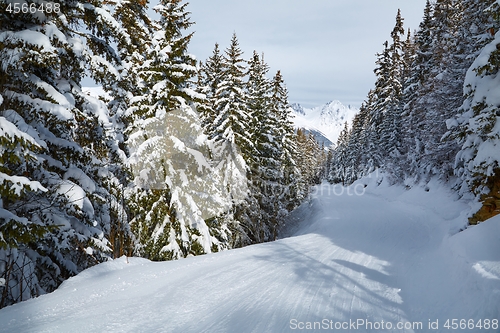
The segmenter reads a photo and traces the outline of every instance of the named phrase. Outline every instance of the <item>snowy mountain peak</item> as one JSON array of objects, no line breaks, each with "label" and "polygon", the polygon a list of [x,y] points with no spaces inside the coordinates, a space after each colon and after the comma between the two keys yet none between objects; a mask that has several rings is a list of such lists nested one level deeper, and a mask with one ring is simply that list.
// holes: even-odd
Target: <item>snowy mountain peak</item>
[{"label": "snowy mountain peak", "polygon": [[[311,109],[302,107],[299,103],[295,103],[291,105],[292,109],[294,110],[295,116],[293,120],[296,128],[303,128],[313,133],[318,132],[322,133],[327,140],[333,143],[336,143],[345,122],[351,123],[355,115],[359,110],[351,106],[345,106],[339,100],[334,100],[322,105]],[[325,141],[320,138],[320,141]]]},{"label": "snowy mountain peak", "polygon": [[303,107],[298,103],[294,103],[290,105],[291,107],[295,112],[296,113],[301,115],[305,115],[305,112]]},{"label": "snowy mountain peak", "polygon": [[353,108],[349,105],[347,106],[343,105],[340,101],[335,100],[328,103],[324,105],[319,107],[321,115],[322,121],[325,121],[326,124],[333,122],[340,122],[344,123],[346,121],[351,121],[354,116],[358,111],[357,109]]}]

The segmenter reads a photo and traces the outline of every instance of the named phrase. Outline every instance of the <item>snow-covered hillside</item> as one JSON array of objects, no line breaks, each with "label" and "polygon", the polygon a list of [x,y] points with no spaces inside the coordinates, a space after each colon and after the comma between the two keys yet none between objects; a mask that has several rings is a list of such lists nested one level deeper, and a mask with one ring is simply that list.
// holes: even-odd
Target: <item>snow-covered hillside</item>
[{"label": "snow-covered hillside", "polygon": [[359,110],[351,106],[345,106],[339,101],[332,101],[328,103],[311,109],[304,108],[299,104],[292,104],[292,108],[294,109],[294,118],[293,120],[296,128],[303,128],[320,137],[320,133],[332,143],[336,143],[345,122],[351,123],[355,115]]},{"label": "snow-covered hillside", "polygon": [[430,183],[427,189],[378,186],[359,181],[349,188],[335,187],[327,184],[317,187],[312,199],[296,210],[292,220],[297,222],[293,236],[275,242],[170,262],[151,262],[145,259],[124,257],[92,268],[67,281],[54,293],[14,305],[0,310],[0,332],[274,332],[288,332],[304,329],[308,331],[377,332],[444,332],[460,326],[460,332],[497,332],[500,312],[500,216],[460,232],[466,221],[465,213],[469,208],[466,203],[455,200],[455,196],[435,183]]}]

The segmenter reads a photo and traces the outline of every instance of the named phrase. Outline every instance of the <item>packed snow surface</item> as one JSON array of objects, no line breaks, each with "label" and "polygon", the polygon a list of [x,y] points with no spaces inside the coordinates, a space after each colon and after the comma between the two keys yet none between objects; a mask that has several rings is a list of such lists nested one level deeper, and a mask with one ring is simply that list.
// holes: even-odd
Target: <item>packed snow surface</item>
[{"label": "packed snow surface", "polygon": [[384,185],[377,186],[364,179],[347,188],[325,184],[316,188],[310,200],[294,212],[287,232],[293,235],[274,242],[171,262],[151,262],[145,259],[123,257],[94,267],[65,282],[55,292],[0,310],[0,332],[287,332],[298,331],[387,332],[447,332],[446,325],[460,325],[462,319],[477,327],[458,330],[472,332],[497,332],[500,315],[500,216],[462,231],[469,206],[437,183],[431,183],[425,188],[406,189]]}]

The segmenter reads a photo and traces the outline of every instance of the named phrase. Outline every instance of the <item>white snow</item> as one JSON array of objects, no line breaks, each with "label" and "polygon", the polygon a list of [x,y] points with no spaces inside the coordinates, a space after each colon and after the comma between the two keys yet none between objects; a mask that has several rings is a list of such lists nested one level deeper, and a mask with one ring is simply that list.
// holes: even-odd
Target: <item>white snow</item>
[{"label": "white snow", "polygon": [[[63,283],[55,292],[0,310],[0,332],[289,332],[311,327],[308,331],[324,331],[367,332],[446,332],[445,326],[447,319],[471,320],[475,323],[500,319],[500,216],[457,233],[457,226],[465,226],[468,203],[456,200],[456,196],[433,181],[425,188],[406,189],[397,186],[389,187],[384,183],[376,188],[374,180],[364,179],[347,188],[325,184],[317,187],[310,200],[293,213],[289,231],[293,236],[270,243],[170,262],[153,262],[139,258],[120,258],[89,269]],[[489,330],[465,329],[460,332],[499,332],[497,327]],[[383,320],[385,329],[371,329],[365,325],[380,326]],[[344,323],[356,322],[356,330]],[[430,323],[438,325],[439,329],[429,329]]]},{"label": "white snow", "polygon": [[79,185],[86,191],[90,193],[92,193],[96,191],[96,186],[94,181],[84,173],[84,171],[79,168],[75,167],[69,167],[64,176],[64,180],[66,180],[70,178],[72,178],[77,181],[78,181]]},{"label": "white snow", "polygon": [[23,140],[35,146],[39,146],[38,142],[33,137],[26,133],[22,131],[20,131],[16,125],[8,120],[4,117],[0,116],[0,137],[4,137],[9,138],[9,141],[15,142],[19,140]]},{"label": "white snow", "polygon": [[[94,209],[90,201],[87,197],[85,192],[82,187],[81,187],[69,180],[65,180],[60,182],[59,189],[58,187],[57,193],[66,196],[70,204],[78,206],[83,211],[92,215],[94,214]],[[84,182],[84,186],[91,186],[91,184],[87,183],[86,178],[81,177],[77,180]],[[70,173],[71,176],[76,175],[76,173]]]},{"label": "white snow", "polygon": [[41,191],[45,192],[48,190],[42,186],[38,181],[31,181],[29,178],[21,176],[10,176],[0,171],[0,184],[3,185],[7,181],[10,185],[10,190],[17,196],[21,196],[21,192],[28,187],[30,191],[36,192],[37,191]]},{"label": "white snow", "polygon": [[21,30],[23,31],[14,32],[8,31],[0,33],[0,42],[4,42],[6,39],[10,39],[24,43],[30,44],[44,49],[48,52],[54,49],[50,42],[49,37],[40,32],[36,31],[28,30]]}]

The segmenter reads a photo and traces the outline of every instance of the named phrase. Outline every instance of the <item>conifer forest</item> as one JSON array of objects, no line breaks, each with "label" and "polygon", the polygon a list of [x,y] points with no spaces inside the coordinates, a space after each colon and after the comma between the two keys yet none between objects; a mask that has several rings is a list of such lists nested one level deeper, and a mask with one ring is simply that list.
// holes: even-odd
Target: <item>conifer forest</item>
[{"label": "conifer forest", "polygon": [[[139,257],[154,261],[169,261],[275,241],[294,210],[308,201],[313,187],[326,182],[347,187],[365,177],[376,175],[378,181],[413,189],[437,179],[459,197],[467,197],[476,203],[467,218],[468,225],[477,225],[500,213],[500,2],[495,0],[428,0],[418,29],[405,28],[403,13],[397,12],[393,29],[381,43],[374,70],[377,79],[351,124],[346,122],[337,142],[327,148],[310,131],[294,127],[286,82],[287,73],[269,67],[264,58],[265,49],[243,54],[236,33],[228,36],[225,45],[215,44],[209,58],[200,61],[188,51],[193,32],[188,2],[181,0],[160,0],[157,5],[144,0],[0,1],[0,309],[56,290],[65,281],[91,267],[121,257]],[[82,82],[89,79],[102,88],[102,95],[88,94]]]}]

